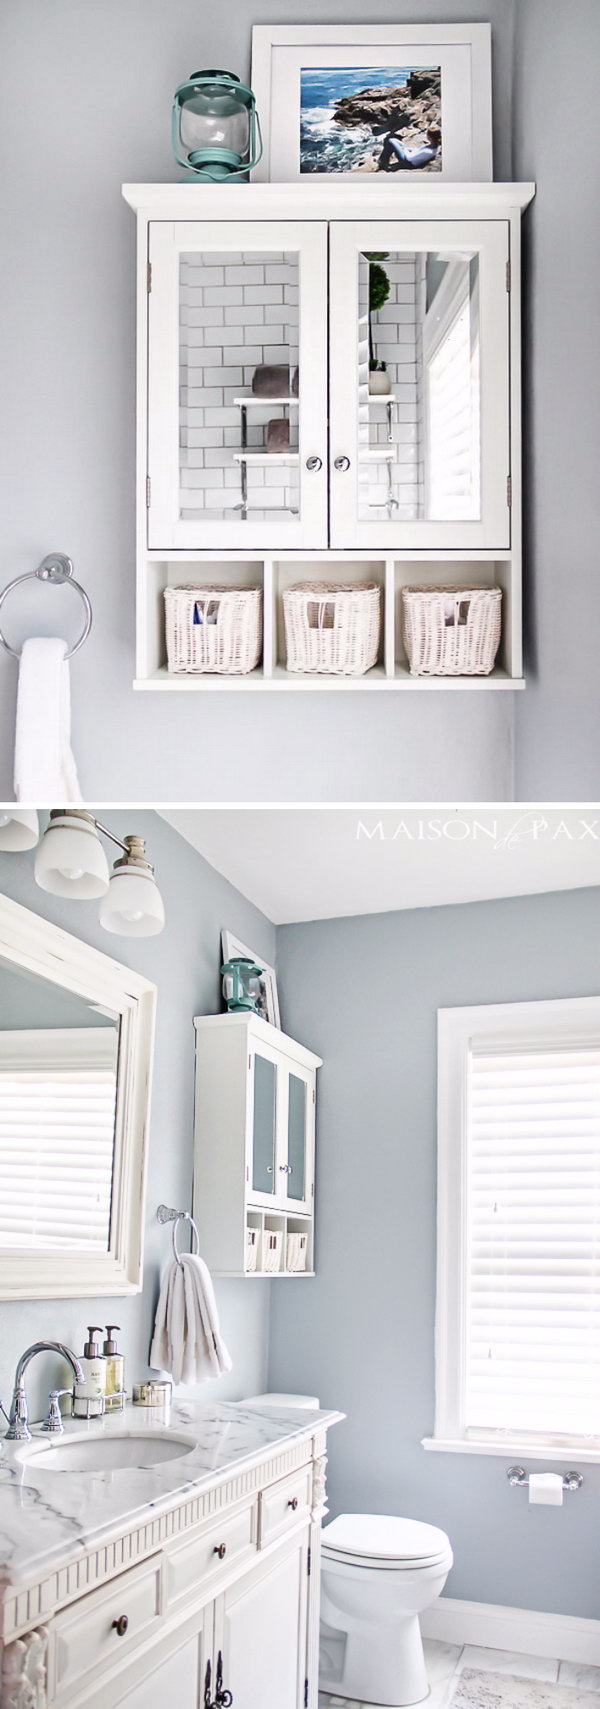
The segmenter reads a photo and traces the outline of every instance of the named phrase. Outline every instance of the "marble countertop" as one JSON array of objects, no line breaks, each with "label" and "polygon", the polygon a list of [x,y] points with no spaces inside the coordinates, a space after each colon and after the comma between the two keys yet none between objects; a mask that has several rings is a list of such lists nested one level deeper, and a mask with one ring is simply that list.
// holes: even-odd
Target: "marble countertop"
[{"label": "marble countertop", "polygon": [[[212,1404],[179,1400],[172,1405],[168,1417],[160,1410],[127,1405],[122,1413],[88,1423],[65,1418],[65,1435],[53,1439],[63,1443],[69,1435],[94,1436],[134,1432],[143,1434],[165,1428],[194,1440],[186,1456],[150,1466],[96,1471],[46,1471],[17,1457],[20,1444],[0,1440],[0,1586],[26,1584],[57,1565],[64,1565],[139,1521],[145,1515],[156,1515],[190,1492],[214,1484],[300,1438],[308,1438],[339,1420],[343,1415],[331,1411],[246,1409],[243,1403]],[[38,1426],[32,1427],[32,1437],[46,1444],[54,1440]]]}]

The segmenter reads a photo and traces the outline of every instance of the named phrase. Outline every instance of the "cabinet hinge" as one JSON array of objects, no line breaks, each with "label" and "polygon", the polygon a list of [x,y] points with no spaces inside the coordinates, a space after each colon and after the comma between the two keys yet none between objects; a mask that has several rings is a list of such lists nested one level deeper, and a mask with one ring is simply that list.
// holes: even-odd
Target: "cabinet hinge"
[{"label": "cabinet hinge", "polygon": [[146,476],[146,508],[150,509],[151,501],[151,480],[150,476]]},{"label": "cabinet hinge", "polygon": [[506,262],[506,288],[507,292],[511,292],[511,262],[509,258]]},{"label": "cabinet hinge", "polygon": [[307,1576],[311,1577],[311,1559],[312,1551],[310,1545],[307,1552]]},{"label": "cabinet hinge", "polygon": [[149,260],[147,263],[147,290],[148,294],[152,291],[152,264]]},{"label": "cabinet hinge", "polygon": [[308,1709],[308,1699],[309,1683],[308,1679],[305,1679],[304,1688],[304,1709]]},{"label": "cabinet hinge", "polygon": [[512,504],[512,479],[510,475],[507,478],[506,488],[507,502],[507,506],[510,508]]}]

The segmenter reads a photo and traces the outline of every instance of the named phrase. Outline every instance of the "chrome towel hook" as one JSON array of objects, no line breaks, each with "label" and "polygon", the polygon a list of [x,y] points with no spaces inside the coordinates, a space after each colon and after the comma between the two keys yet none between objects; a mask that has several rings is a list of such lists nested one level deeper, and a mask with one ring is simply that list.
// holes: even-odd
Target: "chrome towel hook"
[{"label": "chrome towel hook", "polygon": [[174,1222],[172,1231],[174,1256],[177,1263],[181,1266],[181,1258],[177,1245],[177,1230],[180,1222],[184,1221],[190,1223],[192,1234],[192,1250],[195,1239],[195,1256],[199,1254],[200,1243],[197,1227],[189,1212],[168,1207],[164,1204],[160,1204],[157,1210],[157,1219],[163,1225],[169,1222]]},{"label": "chrome towel hook", "polygon": [[[22,583],[35,579],[57,585],[70,585],[77,593],[83,602],[85,615],[83,629],[77,640],[65,655],[66,660],[72,658],[84,644],[91,630],[93,618],[91,602],[84,588],[74,577],[72,560],[66,555],[61,553],[50,553],[43,560],[36,570],[13,578],[0,593],[0,609],[13,589]],[[20,658],[20,651],[9,644],[0,626],[0,644],[12,657]]]}]

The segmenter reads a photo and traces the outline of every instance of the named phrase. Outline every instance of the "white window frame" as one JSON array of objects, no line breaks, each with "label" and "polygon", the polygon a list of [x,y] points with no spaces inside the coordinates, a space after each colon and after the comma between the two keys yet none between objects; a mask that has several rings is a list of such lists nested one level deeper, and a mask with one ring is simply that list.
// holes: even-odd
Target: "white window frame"
[{"label": "white window frame", "polygon": [[463,1410],[466,1314],[465,1310],[467,1249],[465,1240],[468,1053],[474,1039],[479,1047],[494,1049],[515,1047],[541,1049],[562,1046],[597,1047],[600,1036],[600,996],[443,1009],[438,1010],[438,1153],[437,1264],[435,1349],[436,1393],[434,1435],[423,1440],[424,1449],[507,1456],[519,1453],[535,1459],[554,1460],[600,1461],[600,1448],[577,1438],[501,1432],[491,1438],[489,1432],[467,1434]]}]

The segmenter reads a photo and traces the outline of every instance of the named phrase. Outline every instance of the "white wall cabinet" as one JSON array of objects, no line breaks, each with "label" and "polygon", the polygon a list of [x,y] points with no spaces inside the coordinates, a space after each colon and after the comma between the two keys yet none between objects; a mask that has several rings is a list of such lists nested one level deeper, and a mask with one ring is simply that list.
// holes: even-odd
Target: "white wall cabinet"
[{"label": "white wall cabinet", "polygon": [[[203,1254],[214,1274],[313,1273],[313,1243],[316,1074],[322,1059],[255,1015],[239,1013],[196,1018],[196,1081],[194,1210]],[[292,1233],[303,1237],[304,1267],[297,1273],[290,1268],[288,1238]]]},{"label": "white wall cabinet", "polygon": [[[515,686],[521,682],[520,331],[520,219],[534,186],[437,184],[433,175],[416,183],[317,184],[125,186],[124,194],[139,216],[138,423],[139,685],[176,688],[347,687],[349,680],[290,676],[285,671],[281,595],[297,579],[380,580],[385,614],[379,663],[351,688],[413,686],[402,654],[400,592],[406,583],[499,584],[503,590],[503,639],[498,667],[491,678],[465,679],[460,686]],[[170,676],[165,668],[163,597],[165,586],[208,581],[224,586],[263,584],[264,642],[261,666],[247,677]],[[387,272],[389,299],[369,314],[369,264],[376,255]],[[377,396],[369,388],[369,357],[386,363],[390,394]],[[254,393],[255,374],[267,364],[282,380],[269,398]],[[450,686],[437,677],[417,686]]]}]

